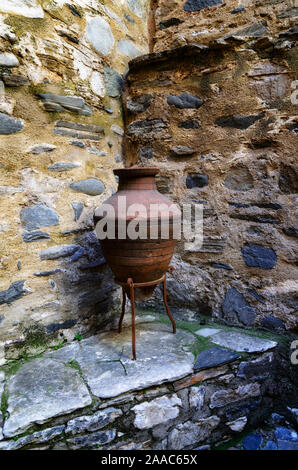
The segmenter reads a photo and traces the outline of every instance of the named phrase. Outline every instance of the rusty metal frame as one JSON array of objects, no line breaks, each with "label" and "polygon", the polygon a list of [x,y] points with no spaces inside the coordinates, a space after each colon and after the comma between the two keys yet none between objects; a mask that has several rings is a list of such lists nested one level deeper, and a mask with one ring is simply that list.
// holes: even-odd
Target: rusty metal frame
[{"label": "rusty metal frame", "polygon": [[[138,287],[146,287],[163,283],[163,298],[167,313],[173,327],[173,333],[176,334],[176,324],[171,314],[169,306],[167,301],[166,280],[166,273],[160,279],[148,282],[140,283],[134,283],[132,278],[128,278],[126,282],[122,282],[115,279],[114,282],[122,287],[122,292],[123,296],[122,301],[122,310],[119,322],[118,329],[119,333],[123,332],[122,331],[122,324],[124,317],[125,313],[126,297],[126,289],[129,290],[129,295],[131,303],[132,329],[132,350],[133,360],[136,360],[136,345],[135,322],[135,300],[134,289]],[[168,272],[171,273],[174,271],[173,267],[169,265]]]}]

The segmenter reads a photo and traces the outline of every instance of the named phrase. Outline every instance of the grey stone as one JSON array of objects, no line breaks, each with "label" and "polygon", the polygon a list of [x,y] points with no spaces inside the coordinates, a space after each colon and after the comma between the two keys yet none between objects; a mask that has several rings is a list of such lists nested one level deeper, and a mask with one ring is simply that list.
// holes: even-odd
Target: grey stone
[{"label": "grey stone", "polygon": [[85,144],[83,142],[74,140],[74,141],[71,142],[71,145],[76,146],[81,148],[85,148]]},{"label": "grey stone", "polygon": [[294,429],[288,428],[284,426],[278,426],[275,430],[275,435],[276,439],[286,440],[289,441],[293,441],[298,443],[298,435],[296,431]]},{"label": "grey stone", "polygon": [[149,146],[144,146],[146,147],[141,147],[139,150],[139,157],[141,161],[145,161],[149,159],[152,159],[154,155],[154,151],[153,147]]},{"label": "grey stone", "polygon": [[161,119],[147,119],[149,120],[141,121],[135,121],[130,124],[127,128],[127,134],[133,136],[137,136],[147,134],[152,134],[156,135],[158,132],[162,131],[168,127],[166,123]]},{"label": "grey stone", "polygon": [[177,146],[175,146],[171,148],[171,151],[172,155],[177,156],[186,156],[193,155],[195,152],[195,150],[189,147],[181,145]]},{"label": "grey stone", "polygon": [[221,348],[217,347],[213,347],[205,350],[200,353],[196,362],[194,366],[194,371],[197,371],[210,368],[219,366],[223,364],[232,362],[239,358],[239,355],[231,351]]},{"label": "grey stone", "polygon": [[285,325],[283,321],[273,315],[270,315],[262,319],[261,324],[262,327],[268,329],[272,331],[284,331],[285,329]]},{"label": "grey stone", "polygon": [[111,126],[111,130],[115,133],[120,136],[123,136],[124,134],[124,130],[119,126],[114,124]]},{"label": "grey stone", "polygon": [[190,94],[186,92],[183,92],[182,94],[178,96],[172,95],[168,95],[167,99],[167,103],[176,107],[180,109],[194,108],[197,109],[205,102],[198,97]]},{"label": "grey stone", "polygon": [[198,129],[200,126],[199,122],[195,120],[188,120],[181,122],[178,126],[179,128],[190,129]]},{"label": "grey stone", "polygon": [[206,388],[204,386],[201,386],[197,387],[191,387],[189,391],[189,404],[190,408],[195,408],[196,410],[200,410],[204,405],[206,392]]},{"label": "grey stone", "polygon": [[151,103],[153,96],[153,94],[149,93],[147,94],[142,94],[138,96],[130,98],[128,97],[126,102],[126,106],[129,111],[133,114],[141,113],[142,112],[146,111],[149,107]]},{"label": "grey stone", "polygon": [[56,122],[55,126],[59,128],[74,129],[72,130],[80,131],[88,133],[100,134],[104,134],[104,127],[98,125],[79,123],[70,121],[60,120]]},{"label": "grey stone", "polygon": [[116,435],[116,431],[114,430],[109,430],[98,432],[91,433],[84,436],[79,436],[72,438],[67,439],[67,442],[71,449],[75,450],[83,448],[98,448],[99,446],[107,444],[115,439]]},{"label": "grey stone", "polygon": [[241,362],[238,369],[237,376],[245,379],[261,379],[269,376],[272,374],[273,364],[273,353],[267,353],[260,357],[255,360],[247,362]]},{"label": "grey stone", "polygon": [[115,98],[121,95],[121,93],[123,85],[123,80],[120,74],[115,70],[105,65],[104,70],[104,78],[107,95]]},{"label": "grey stone", "polygon": [[16,133],[21,131],[24,127],[24,121],[21,119],[16,119],[6,114],[0,112],[0,135],[8,135]]},{"label": "grey stone", "polygon": [[46,111],[61,112],[68,111],[83,115],[89,116],[93,114],[92,108],[87,104],[83,98],[75,96],[60,95],[56,95],[51,93],[39,93],[37,96],[42,99],[44,107]]},{"label": "grey stone", "polygon": [[84,207],[84,203],[78,202],[74,202],[71,204],[74,212],[74,219],[75,221],[79,220],[80,217],[83,211]]},{"label": "grey stone", "polygon": [[205,337],[209,337],[221,331],[220,329],[205,327],[207,328],[201,328],[201,329],[196,331],[195,333],[200,336]]},{"label": "grey stone", "polygon": [[247,266],[252,267],[257,267],[263,269],[271,269],[275,266],[277,261],[277,257],[275,253],[271,248],[267,248],[261,245],[253,244],[246,244],[241,250],[242,255]]},{"label": "grey stone", "polygon": [[124,39],[123,39],[119,41],[118,40],[117,47],[121,54],[128,56],[131,59],[133,59],[141,55],[142,53],[141,51],[130,42]]},{"label": "grey stone", "polygon": [[223,317],[227,324],[235,325],[253,325],[256,317],[255,311],[245,299],[243,295],[234,288],[230,287],[227,292],[224,299],[222,306]]},{"label": "grey stone", "polygon": [[73,245],[64,245],[54,246],[40,252],[40,259],[43,260],[54,260],[60,258],[69,257],[73,255],[78,251],[80,251],[82,247],[80,245],[76,245],[72,244]]},{"label": "grey stone", "polygon": [[263,115],[253,115],[245,116],[241,115],[237,115],[235,116],[231,116],[221,117],[216,120],[215,124],[222,127],[229,127],[244,130],[246,129],[255,123],[255,122],[263,117]]},{"label": "grey stone", "polygon": [[75,191],[78,192],[86,194],[92,196],[96,196],[101,194],[104,192],[105,188],[103,184],[100,180],[94,178],[90,178],[84,180],[75,182],[70,184],[70,188]]},{"label": "grey stone", "polygon": [[90,405],[92,400],[86,387],[83,383],[77,371],[57,361],[47,358],[37,358],[27,362],[20,367],[14,376],[10,377],[8,381],[8,412],[9,416],[4,425],[3,432],[5,437],[11,437],[25,431],[33,424],[42,424],[51,418],[70,413],[78,409]]},{"label": "grey stone", "polygon": [[127,5],[130,10],[137,16],[140,18],[144,19],[145,17],[145,11],[144,6],[141,0],[127,0]]},{"label": "grey stone", "polygon": [[61,435],[65,429],[65,425],[61,425],[50,428],[22,437],[15,441],[14,440],[6,441],[0,444],[0,450],[16,450],[30,444],[36,443],[40,444],[41,443],[47,442]]},{"label": "grey stone", "polygon": [[98,53],[104,56],[106,56],[110,53],[112,48],[114,44],[114,39],[109,23],[104,19],[100,16],[96,16],[90,20],[87,24],[86,33],[86,37],[87,39]]},{"label": "grey stone", "polygon": [[44,232],[37,230],[39,231],[25,232],[22,235],[22,237],[24,242],[32,242],[41,240],[46,239],[50,239],[50,235]]},{"label": "grey stone", "polygon": [[187,0],[184,5],[184,10],[188,12],[199,11],[206,8],[211,7],[222,4],[222,0]]},{"label": "grey stone", "polygon": [[245,427],[247,423],[247,418],[248,417],[244,416],[230,422],[225,423],[227,424],[227,425],[232,431],[237,432],[241,432]]},{"label": "grey stone", "polygon": [[240,12],[242,12],[246,10],[245,6],[240,6],[234,9],[229,13],[233,14],[236,14]]},{"label": "grey stone", "polygon": [[21,86],[28,85],[30,82],[26,76],[18,74],[12,74],[14,73],[8,74],[9,73],[4,73],[2,76],[2,78],[6,86],[12,87],[16,87]]},{"label": "grey stone", "polygon": [[54,270],[39,272],[34,273],[34,276],[41,277],[46,277],[59,273],[64,272],[60,269],[56,269]]},{"label": "grey stone", "polygon": [[176,394],[170,395],[172,396],[167,395],[151,400],[150,402],[146,401],[133,407],[132,410],[135,413],[134,426],[139,429],[149,429],[155,426],[176,418],[179,414],[179,407],[182,407],[182,403],[180,399]]},{"label": "grey stone", "polygon": [[129,15],[126,13],[124,13],[124,18],[128,21],[133,24],[135,24],[135,20]]},{"label": "grey stone", "polygon": [[[124,330],[120,336],[117,332],[110,332],[101,334],[64,347],[59,350],[46,353],[47,357],[66,362],[71,358],[78,362],[93,394],[101,398],[111,398],[133,390],[139,390],[182,378],[191,373],[193,369],[193,354],[187,350],[195,341],[195,337],[191,334],[180,330],[174,335],[171,331],[170,325],[154,324],[144,324],[136,327],[136,338],[137,360],[133,361],[131,357],[131,332],[130,328]],[[147,366],[150,360],[150,367]]]},{"label": "grey stone", "polygon": [[19,280],[21,281],[16,281],[10,284],[9,288],[6,290],[0,291],[0,305],[5,303],[8,305],[21,298],[25,295],[32,291],[30,291],[24,287],[25,281],[23,280]]},{"label": "grey stone", "polygon": [[298,229],[297,229],[294,227],[286,227],[282,229],[284,233],[288,236],[298,238]]},{"label": "grey stone", "polygon": [[65,432],[68,435],[74,435],[82,433],[87,431],[90,432],[98,431],[98,430],[115,421],[119,417],[123,414],[121,409],[111,408],[107,408],[101,411],[98,411],[90,415],[78,417],[73,419],[68,422]]},{"label": "grey stone", "polygon": [[214,415],[207,418],[200,420],[196,422],[187,421],[178,425],[178,426],[169,433],[168,440],[168,449],[179,450],[188,447],[207,439],[210,435],[213,430],[217,427],[220,422],[220,418]]},{"label": "grey stone", "polygon": [[174,18],[174,17],[165,21],[159,22],[158,26],[160,30],[163,30],[173,26],[177,26],[182,23],[184,22],[184,21],[178,18]]},{"label": "grey stone", "polygon": [[188,189],[197,188],[201,188],[209,184],[209,180],[208,176],[202,174],[196,173],[194,174],[187,175],[186,182],[186,186]]},{"label": "grey stone", "polygon": [[286,18],[297,17],[298,15],[298,8],[294,8],[296,7],[289,9],[284,11],[276,16],[279,18]]},{"label": "grey stone", "polygon": [[241,386],[239,386],[235,389],[218,390],[212,394],[210,398],[210,402],[209,406],[211,409],[223,407],[231,403],[238,402],[236,401],[247,399],[253,397],[259,396],[261,392],[259,383],[251,383]]},{"label": "grey stone", "polygon": [[277,450],[277,446],[275,442],[271,440],[268,440],[265,445],[261,450]]},{"label": "grey stone", "polygon": [[70,319],[68,320],[63,321],[65,322],[53,323],[49,324],[45,326],[45,330],[46,334],[52,334],[60,330],[68,329],[74,326],[77,322],[78,321]]},{"label": "grey stone", "polygon": [[259,37],[264,35],[267,34],[267,30],[266,23],[264,22],[259,22],[240,30],[235,33],[233,33],[234,36],[247,37]]},{"label": "grey stone", "polygon": [[234,269],[229,265],[222,263],[216,263],[212,262],[211,265],[211,266],[215,268],[220,269],[228,270],[229,271]]},{"label": "grey stone", "polygon": [[57,172],[61,172],[71,170],[75,168],[77,168],[81,166],[81,163],[77,162],[67,162],[59,161],[61,162],[56,162],[53,164],[48,166],[48,170]]},{"label": "grey stone", "polygon": [[244,450],[258,450],[260,447],[262,443],[263,439],[262,435],[258,433],[252,433],[245,436],[245,437],[243,441],[243,446]]},{"label": "grey stone", "polygon": [[106,156],[107,154],[107,153],[103,151],[99,151],[96,147],[87,147],[87,149],[88,153],[93,154],[99,156]]},{"label": "grey stone", "polygon": [[57,148],[55,145],[48,144],[46,143],[41,143],[43,144],[38,144],[34,145],[27,150],[27,153],[40,154],[47,153],[51,152]]},{"label": "grey stone", "polygon": [[298,451],[298,442],[289,441],[280,439],[277,439],[277,450]]},{"label": "grey stone", "polygon": [[298,172],[294,165],[289,165],[281,164],[280,168],[279,183],[279,188],[282,194],[288,194],[297,193],[298,191]]},{"label": "grey stone", "polygon": [[19,65],[19,62],[16,56],[12,53],[6,52],[2,52],[4,53],[0,53],[0,68],[1,66],[8,67],[15,67]]},{"label": "grey stone", "polygon": [[21,221],[23,225],[26,230],[32,230],[40,228],[46,226],[53,226],[59,224],[59,218],[57,213],[52,209],[43,204],[39,203],[24,208],[21,210],[20,217]]},{"label": "grey stone", "polygon": [[210,340],[214,343],[220,346],[225,347],[238,352],[246,352],[250,353],[257,352],[264,352],[271,349],[275,348],[277,346],[277,342],[261,338],[256,336],[252,336],[234,331],[222,331],[211,337]]}]

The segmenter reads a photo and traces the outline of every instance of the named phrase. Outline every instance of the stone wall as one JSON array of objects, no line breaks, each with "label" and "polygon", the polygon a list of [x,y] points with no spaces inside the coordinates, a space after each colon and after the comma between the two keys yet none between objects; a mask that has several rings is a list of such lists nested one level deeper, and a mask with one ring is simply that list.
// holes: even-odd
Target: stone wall
[{"label": "stone wall", "polygon": [[93,232],[92,211],[118,187],[112,172],[113,168],[122,166],[122,145],[123,125],[120,95],[128,60],[148,51],[147,17],[149,9],[145,0],[100,1],[94,0],[2,0],[0,7],[0,260],[0,364],[6,358],[23,355],[25,346],[43,349],[45,345],[73,339],[75,333],[82,333],[94,326],[103,328],[109,321],[109,314],[113,309],[114,286]]},{"label": "stone wall", "polygon": [[[137,329],[137,361],[131,361],[131,328],[125,328],[122,334],[107,332],[75,342],[59,349],[46,352],[43,356],[9,364],[0,371],[0,389],[3,424],[0,428],[0,449],[6,450],[27,449],[117,449],[122,450],[145,449],[184,449],[209,448],[248,432],[259,425],[264,426],[264,421],[277,402],[280,407],[274,410],[286,412],[287,419],[292,420],[290,410],[297,403],[295,394],[289,399],[291,381],[284,376],[289,367],[287,360],[281,361],[282,343],[277,346],[278,335],[265,338],[244,334],[232,329],[222,330],[194,325],[193,332],[178,329],[176,335],[172,334],[169,324],[164,324],[140,317]],[[155,354],[162,343],[162,354]]]},{"label": "stone wall", "polygon": [[[297,195],[297,100],[295,96],[295,80],[297,76],[297,6],[295,2],[274,0],[242,1],[162,0],[155,3],[156,34],[152,41],[154,53],[131,60],[127,88],[124,95],[126,123],[125,153],[128,165],[135,163],[157,165],[161,168],[158,184],[160,190],[181,205],[185,203],[202,204],[204,209],[204,242],[199,250],[186,250],[183,242],[179,243],[173,264],[176,270],[168,284],[170,302],[176,307],[187,307],[196,313],[208,315],[227,323],[246,327],[258,325],[268,328],[293,329],[297,328]],[[157,306],[161,297],[156,295]]]}]

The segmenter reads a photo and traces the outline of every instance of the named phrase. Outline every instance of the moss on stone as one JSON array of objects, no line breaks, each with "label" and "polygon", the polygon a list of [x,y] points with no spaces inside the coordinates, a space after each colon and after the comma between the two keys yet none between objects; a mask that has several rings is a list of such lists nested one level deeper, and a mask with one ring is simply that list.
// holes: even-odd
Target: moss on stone
[{"label": "moss on stone", "polygon": [[16,35],[20,37],[28,32],[34,34],[34,36],[44,37],[47,36],[47,37],[51,34],[51,30],[53,30],[51,18],[46,16],[43,18],[28,18],[21,16],[15,16],[9,15],[4,22],[8,25],[12,27]]}]

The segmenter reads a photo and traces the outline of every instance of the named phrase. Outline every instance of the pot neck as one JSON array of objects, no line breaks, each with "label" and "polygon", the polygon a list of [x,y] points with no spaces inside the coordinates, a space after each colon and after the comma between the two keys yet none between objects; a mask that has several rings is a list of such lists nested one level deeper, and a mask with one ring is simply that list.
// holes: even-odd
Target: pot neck
[{"label": "pot neck", "polygon": [[127,178],[119,176],[119,182],[118,191],[129,190],[138,190],[142,191],[147,190],[157,190],[156,186],[155,177],[153,176],[140,176]]}]

